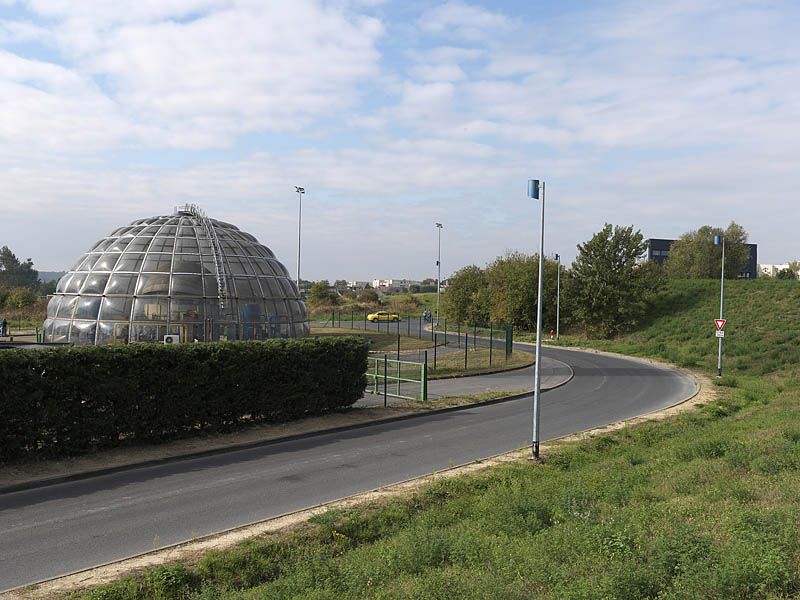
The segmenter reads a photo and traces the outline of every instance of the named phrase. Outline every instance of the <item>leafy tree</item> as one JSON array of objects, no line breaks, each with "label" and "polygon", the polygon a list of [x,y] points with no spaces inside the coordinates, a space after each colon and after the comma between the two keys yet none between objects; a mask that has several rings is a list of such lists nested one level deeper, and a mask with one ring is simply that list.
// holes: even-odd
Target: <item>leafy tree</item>
[{"label": "leafy tree", "polygon": [[748,262],[750,255],[749,249],[746,245],[748,236],[746,231],[738,224],[732,221],[726,230],[709,226],[704,226],[695,231],[691,231],[683,235],[672,244],[664,266],[669,277],[691,279],[711,279],[720,277],[721,255],[722,251],[721,246],[714,246],[714,236],[721,236],[725,237],[725,278],[735,279]]},{"label": "leafy tree", "polygon": [[[494,322],[508,323],[525,330],[535,330],[536,326],[539,259],[538,255],[528,255],[517,252],[511,252],[498,258],[487,267],[486,274],[489,285],[490,318]],[[557,266],[556,262],[545,259],[543,287],[543,328],[550,324],[555,325],[556,313],[556,289]]]},{"label": "leafy tree", "polygon": [[347,289],[348,285],[346,280],[341,280],[341,279],[335,281],[334,286],[337,290],[342,290]]},{"label": "leafy tree", "polygon": [[428,286],[435,286],[436,284],[436,279],[434,278],[427,278],[423,280],[422,279],[421,285]]},{"label": "leafy tree", "polygon": [[328,280],[322,280],[313,284],[309,293],[309,303],[313,306],[322,306],[324,305],[337,304],[338,298],[336,294],[330,290],[330,285]]},{"label": "leafy tree", "polygon": [[[509,251],[506,255],[497,258],[483,270],[473,265],[462,269],[450,277],[447,292],[443,300],[444,314],[447,318],[461,322],[481,324],[496,323],[507,323],[524,330],[535,330],[538,277],[538,256]],[[544,267],[543,298],[543,328],[555,327],[556,313],[556,293],[557,263],[546,259]],[[567,308],[562,301],[562,320],[566,321]]]},{"label": "leafy tree", "polygon": [[11,309],[20,309],[35,304],[38,299],[38,294],[29,288],[20,287],[10,290],[6,298],[5,303],[6,308]]},{"label": "leafy tree", "polygon": [[487,297],[484,292],[488,286],[484,272],[474,264],[461,269],[450,277],[448,290],[442,299],[442,315],[454,322],[469,322],[482,323],[488,320],[488,306],[485,302]]},{"label": "leafy tree", "polygon": [[416,284],[413,284],[409,286],[409,292],[412,293],[420,293],[421,289],[420,285]]},{"label": "leafy tree", "polygon": [[797,275],[796,271],[795,271],[790,268],[786,268],[781,270],[776,274],[776,278],[782,280],[797,280]]},{"label": "leafy tree", "polygon": [[41,296],[47,296],[55,293],[57,286],[58,280],[52,280],[47,282],[40,282],[38,288],[38,294]]},{"label": "leafy tree", "polygon": [[646,252],[646,244],[640,231],[634,231],[633,226],[623,227],[606,224],[604,228],[585,243],[578,246],[579,252],[568,280],[568,293],[574,304],[575,318],[585,329],[588,335],[610,337],[628,330],[641,321],[657,293],[663,285],[663,273],[661,267],[651,262],[641,263],[638,259]]},{"label": "leafy tree", "polygon": [[16,256],[7,246],[3,246],[0,250],[0,287],[13,288],[24,287],[34,289],[38,286],[38,271],[34,270],[32,261],[29,257],[25,262],[21,262]]}]

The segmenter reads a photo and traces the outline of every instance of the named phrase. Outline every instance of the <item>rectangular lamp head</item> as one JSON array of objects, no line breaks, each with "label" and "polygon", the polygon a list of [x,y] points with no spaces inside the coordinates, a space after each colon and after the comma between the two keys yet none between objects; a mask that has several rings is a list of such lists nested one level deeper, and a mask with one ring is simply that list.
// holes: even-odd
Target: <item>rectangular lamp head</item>
[{"label": "rectangular lamp head", "polygon": [[528,180],[528,195],[530,198],[539,199],[540,197],[539,190],[540,192],[540,180],[531,179],[533,180]]}]

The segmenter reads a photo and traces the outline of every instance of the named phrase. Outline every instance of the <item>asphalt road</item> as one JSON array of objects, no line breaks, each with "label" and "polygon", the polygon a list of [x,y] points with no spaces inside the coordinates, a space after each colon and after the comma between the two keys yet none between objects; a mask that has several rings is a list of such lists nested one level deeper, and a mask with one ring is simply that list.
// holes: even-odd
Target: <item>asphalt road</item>
[{"label": "asphalt road", "polygon": [[[531,398],[519,400],[312,437],[202,458],[184,460],[30,490],[0,495],[0,591],[228,528],[292,511],[513,449],[531,442]],[[663,408],[690,397],[696,388],[693,380],[673,370],[615,357],[548,348],[545,354],[572,366],[575,377],[566,385],[542,394],[542,440],[549,439]]]}]

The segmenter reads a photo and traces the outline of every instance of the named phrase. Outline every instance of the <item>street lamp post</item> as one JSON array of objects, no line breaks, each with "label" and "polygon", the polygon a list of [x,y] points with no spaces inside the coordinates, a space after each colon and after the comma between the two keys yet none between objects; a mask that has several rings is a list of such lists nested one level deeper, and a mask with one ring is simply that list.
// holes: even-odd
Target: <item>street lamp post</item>
[{"label": "street lamp post", "polygon": [[[720,303],[720,314],[719,319],[723,321],[724,303],[724,288],[725,260],[725,238],[722,236],[715,236],[714,241],[715,245],[721,245],[722,249],[721,272]],[[722,361],[723,341],[723,337],[718,334],[718,377],[722,377]]]},{"label": "street lamp post", "polygon": [[297,263],[297,285],[299,291],[300,289],[300,270],[301,248],[301,235],[302,213],[302,196],[305,192],[304,187],[296,186],[294,187],[298,195],[299,201],[298,230],[298,240]]},{"label": "street lamp post", "polygon": [[542,303],[545,220],[545,183],[538,180],[528,180],[528,197],[535,199],[541,199],[541,215],[540,219],[541,225],[540,239],[539,262],[537,308],[537,323],[536,340],[533,415],[532,454],[534,459],[539,459],[540,402],[541,388],[540,384],[541,380],[540,367],[541,363]]},{"label": "street lamp post", "polygon": [[556,254],[555,256],[557,264],[557,295],[556,336],[556,340],[558,340],[560,336],[560,254]]},{"label": "street lamp post", "polygon": [[436,326],[438,326],[440,317],[440,299],[441,277],[441,232],[443,227],[442,223],[437,222],[436,225],[438,232],[438,250],[436,266],[437,264],[437,299],[436,322]]}]

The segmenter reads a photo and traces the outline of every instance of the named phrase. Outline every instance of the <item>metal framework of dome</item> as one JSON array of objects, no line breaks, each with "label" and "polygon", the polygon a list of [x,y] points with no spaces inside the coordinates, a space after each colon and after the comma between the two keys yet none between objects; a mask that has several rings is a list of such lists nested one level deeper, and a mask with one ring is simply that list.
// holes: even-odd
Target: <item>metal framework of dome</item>
[{"label": "metal framework of dome", "polygon": [[136,342],[159,342],[169,335],[181,341],[247,340],[306,336],[309,331],[306,308],[287,270],[267,247],[233,225],[209,218],[196,204],[176,208],[174,215],[141,219],[116,230],[93,245],[58,282],[56,292],[50,300],[44,328],[45,341],[81,344],[106,344]]}]

